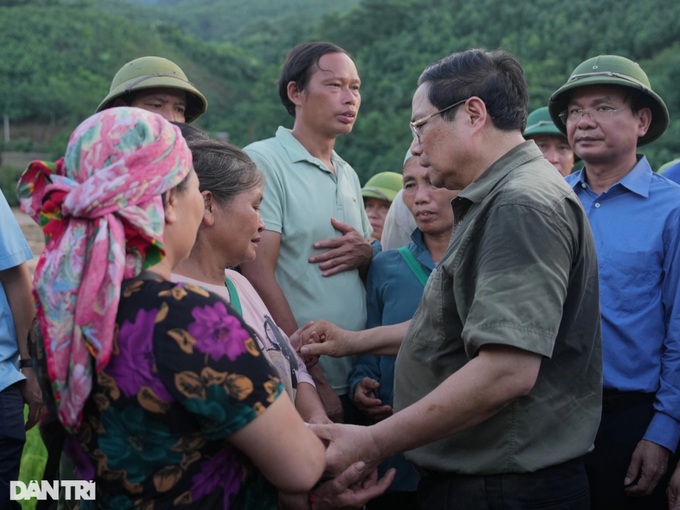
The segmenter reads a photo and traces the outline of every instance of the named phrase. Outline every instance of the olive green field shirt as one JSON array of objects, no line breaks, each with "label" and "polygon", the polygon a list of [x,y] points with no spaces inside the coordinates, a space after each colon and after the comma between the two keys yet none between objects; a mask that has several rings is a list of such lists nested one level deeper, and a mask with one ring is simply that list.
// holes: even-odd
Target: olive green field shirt
[{"label": "olive green field shirt", "polygon": [[545,160],[533,141],[522,143],[499,159],[454,199],[455,226],[450,246],[430,278],[397,358],[395,378],[395,410],[403,409],[424,397],[478,354],[479,350],[489,344],[508,345],[543,356],[535,386],[528,395],[517,399],[481,424],[406,453],[408,459],[426,469],[452,473],[478,475],[530,472],[580,457],[591,449],[600,420],[602,377],[601,344],[597,260],[591,230],[579,200],[554,167]]}]

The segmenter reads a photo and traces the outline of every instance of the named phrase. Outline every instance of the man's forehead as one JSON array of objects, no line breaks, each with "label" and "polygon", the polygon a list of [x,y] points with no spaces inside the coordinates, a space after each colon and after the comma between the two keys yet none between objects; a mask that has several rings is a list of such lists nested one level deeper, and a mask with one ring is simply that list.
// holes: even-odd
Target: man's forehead
[{"label": "man's forehead", "polygon": [[349,56],[343,53],[334,52],[324,54],[320,57],[317,62],[312,65],[310,76],[318,74],[324,78],[330,78],[337,77],[360,80],[359,75],[355,64]]},{"label": "man's forehead", "polygon": [[412,111],[415,117],[420,116],[419,113],[428,111],[435,108],[433,104],[430,101],[428,96],[429,90],[429,84],[425,83],[419,86],[416,90],[413,97],[412,102]]}]

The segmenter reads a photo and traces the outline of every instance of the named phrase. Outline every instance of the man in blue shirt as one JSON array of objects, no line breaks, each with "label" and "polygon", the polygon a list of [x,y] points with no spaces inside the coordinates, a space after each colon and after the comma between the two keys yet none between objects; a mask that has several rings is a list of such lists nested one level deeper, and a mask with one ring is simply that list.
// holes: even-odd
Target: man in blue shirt
[{"label": "man in blue shirt", "polygon": [[680,183],[680,158],[677,158],[666,163],[659,168],[658,173],[662,174],[665,177],[677,183]]},{"label": "man in blue shirt", "polygon": [[[0,275],[0,508],[20,508],[19,504],[10,500],[10,482],[18,480],[20,464],[25,438],[25,430],[36,424],[40,416],[42,405],[41,395],[29,353],[27,339],[34,313],[30,272],[26,263],[33,255],[3,194],[0,192]],[[29,404],[28,422],[24,425],[24,402]]]},{"label": "man in blue shirt", "polygon": [[596,244],[599,265],[603,348],[603,412],[594,450],[587,458],[593,509],[666,509],[665,489],[668,463],[680,439],[680,248],[680,186],[653,172],[646,158],[636,148],[659,138],[669,125],[668,111],[662,99],[652,91],[647,76],[637,64],[623,57],[605,55],[588,59],[577,67],[568,81],[550,97],[550,115],[586,166],[567,178],[588,214]]}]

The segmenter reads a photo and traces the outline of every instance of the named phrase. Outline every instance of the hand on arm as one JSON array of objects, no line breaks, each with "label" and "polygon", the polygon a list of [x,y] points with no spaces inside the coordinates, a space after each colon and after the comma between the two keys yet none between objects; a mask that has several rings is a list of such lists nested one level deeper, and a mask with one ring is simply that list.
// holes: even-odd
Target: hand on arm
[{"label": "hand on arm", "polygon": [[298,329],[292,310],[275,277],[275,270],[278,259],[280,247],[280,234],[272,231],[264,231],[261,235],[261,239],[256,260],[241,264],[241,272],[250,282],[256,290],[271,313],[275,323],[288,335],[292,336]]},{"label": "hand on arm", "polygon": [[642,440],[637,444],[630,462],[624,482],[625,490],[626,494],[630,496],[643,496],[651,494],[654,490],[660,479],[665,473],[668,468],[668,463],[671,452],[664,447],[650,441]]},{"label": "hand on arm", "polygon": [[370,263],[373,253],[370,243],[358,232],[351,226],[332,218],[331,222],[334,228],[340,232],[343,236],[319,241],[314,244],[314,248],[328,251],[308,258],[310,263],[318,263],[320,268],[323,272],[323,276],[331,276],[344,271],[356,269],[366,269]]},{"label": "hand on arm", "polygon": [[325,481],[317,486],[311,494],[297,495],[282,494],[279,501],[281,510],[310,510],[310,502],[313,502],[313,510],[336,510],[360,508],[372,499],[384,493],[392,482],[396,471],[392,468],[379,480],[377,470],[367,471],[364,462],[357,462],[349,467],[335,478]]},{"label": "hand on arm", "polygon": [[343,425],[315,425],[310,427],[316,434],[329,443],[326,451],[327,473],[338,473],[354,462],[363,460],[370,469],[383,460],[396,454],[452,435],[484,421],[514,400],[527,394],[534,386],[541,363],[541,356],[508,346],[498,345],[489,345],[481,348],[478,355],[444,381],[429,394],[409,407],[374,425],[367,427]]},{"label": "hand on arm", "polygon": [[[32,291],[31,275],[28,266],[25,262],[17,266],[0,271],[0,279],[6,294],[11,311],[17,337],[18,348],[21,359],[29,359],[28,336],[35,313]],[[30,367],[21,369],[26,379],[21,385],[21,390],[24,401],[29,407],[28,419],[25,425],[26,430],[32,428],[39,420],[44,409],[41,392],[34,369]]]}]

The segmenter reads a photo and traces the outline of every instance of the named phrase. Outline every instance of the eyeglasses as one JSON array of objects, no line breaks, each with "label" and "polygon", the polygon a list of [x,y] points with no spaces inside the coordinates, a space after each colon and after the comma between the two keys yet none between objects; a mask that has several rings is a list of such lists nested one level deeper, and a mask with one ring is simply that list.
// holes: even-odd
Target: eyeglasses
[{"label": "eyeglasses", "polygon": [[598,106],[598,107],[591,109],[571,108],[560,113],[559,117],[565,126],[568,121],[573,123],[579,121],[584,115],[588,115],[590,119],[596,122],[605,121],[611,118],[614,113],[621,111],[628,107],[612,108],[608,106]]},{"label": "eyeglasses", "polygon": [[470,98],[466,98],[451,105],[443,109],[426,116],[422,118],[409,123],[412,133],[414,139],[420,144],[421,142],[421,132],[418,130],[424,125],[432,118],[466,102]]}]

